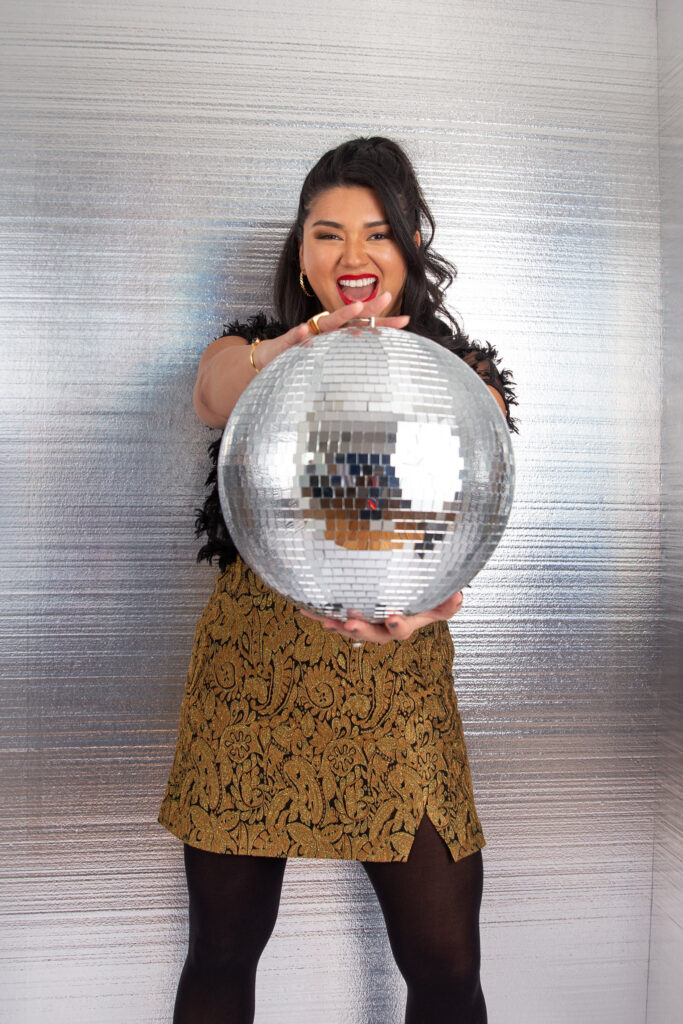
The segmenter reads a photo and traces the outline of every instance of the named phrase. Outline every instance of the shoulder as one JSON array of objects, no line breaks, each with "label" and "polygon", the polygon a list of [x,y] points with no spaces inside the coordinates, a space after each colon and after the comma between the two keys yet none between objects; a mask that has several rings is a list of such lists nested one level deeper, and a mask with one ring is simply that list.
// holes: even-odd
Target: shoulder
[{"label": "shoulder", "polygon": [[238,337],[250,344],[257,338],[261,340],[277,337],[286,332],[290,328],[280,321],[268,316],[261,311],[244,320],[237,319],[223,325],[223,335],[215,340],[221,340],[225,337]]},{"label": "shoulder", "polygon": [[488,342],[473,341],[456,325],[455,330],[451,330],[445,323],[439,321],[441,332],[436,336],[432,335],[433,339],[467,363],[489,387],[505,415],[510,431],[518,433],[517,421],[511,416],[511,406],[518,405],[512,373],[509,369],[501,367],[501,359],[496,348]]},{"label": "shoulder", "polygon": [[202,370],[208,362],[221,351],[227,348],[248,346],[248,342],[244,337],[236,335],[224,335],[216,339],[207,346],[203,352],[200,358],[198,369]]}]

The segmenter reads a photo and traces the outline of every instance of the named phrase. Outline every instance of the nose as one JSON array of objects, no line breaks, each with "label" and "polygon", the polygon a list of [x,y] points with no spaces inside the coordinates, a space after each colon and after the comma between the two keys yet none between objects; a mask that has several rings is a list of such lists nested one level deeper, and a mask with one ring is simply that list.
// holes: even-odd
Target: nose
[{"label": "nose", "polygon": [[365,242],[362,237],[355,237],[347,236],[342,255],[342,262],[345,267],[362,267],[366,261]]}]

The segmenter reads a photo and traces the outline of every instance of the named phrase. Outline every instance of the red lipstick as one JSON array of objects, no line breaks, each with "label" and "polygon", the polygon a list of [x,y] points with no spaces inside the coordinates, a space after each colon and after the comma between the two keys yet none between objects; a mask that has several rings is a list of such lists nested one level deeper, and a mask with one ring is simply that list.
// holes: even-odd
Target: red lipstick
[{"label": "red lipstick", "polygon": [[[356,301],[368,302],[377,295],[379,286],[379,280],[377,276],[373,274],[343,274],[336,281],[338,291],[342,299],[345,304],[351,304]],[[344,289],[342,282],[368,281],[368,283],[360,286],[354,285]]]}]

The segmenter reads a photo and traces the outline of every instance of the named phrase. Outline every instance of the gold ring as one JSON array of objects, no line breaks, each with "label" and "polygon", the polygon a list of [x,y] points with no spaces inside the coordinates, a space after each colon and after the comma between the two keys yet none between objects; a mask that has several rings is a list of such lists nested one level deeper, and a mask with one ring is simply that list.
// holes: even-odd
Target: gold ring
[{"label": "gold ring", "polygon": [[327,311],[323,311],[311,317],[307,322],[309,328],[313,335],[319,335],[321,331],[318,323],[321,318],[331,315]]}]

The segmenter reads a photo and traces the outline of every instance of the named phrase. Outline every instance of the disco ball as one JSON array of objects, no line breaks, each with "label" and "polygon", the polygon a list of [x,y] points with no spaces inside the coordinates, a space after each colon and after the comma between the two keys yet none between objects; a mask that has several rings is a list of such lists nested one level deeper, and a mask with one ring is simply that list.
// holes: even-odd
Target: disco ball
[{"label": "disco ball", "polygon": [[218,460],[219,495],[226,524],[242,558],[269,586],[301,607],[339,619],[357,615],[376,623],[393,613],[414,614],[437,606],[468,583],[490,558],[505,528],[513,500],[514,468],[510,437],[503,413],[484,383],[464,361],[432,341],[403,330],[356,325],[318,336],[311,347],[290,349],[269,363],[242,393],[226,425]]}]

